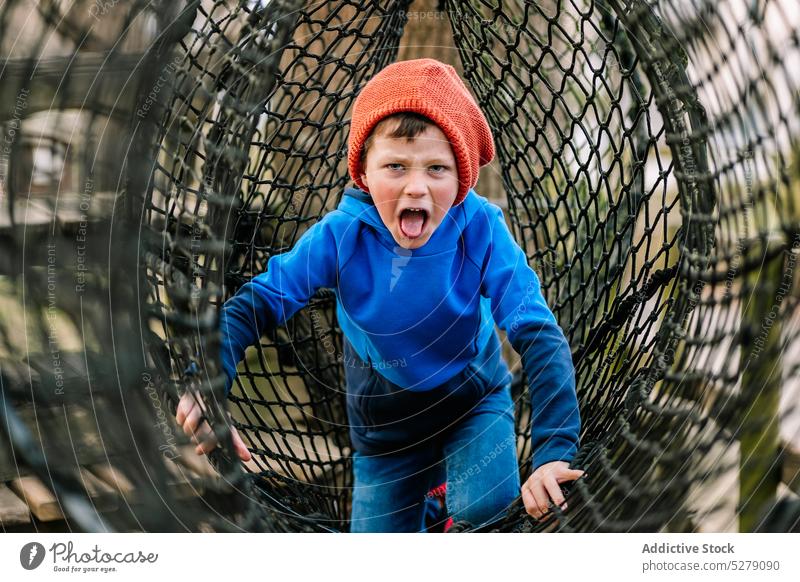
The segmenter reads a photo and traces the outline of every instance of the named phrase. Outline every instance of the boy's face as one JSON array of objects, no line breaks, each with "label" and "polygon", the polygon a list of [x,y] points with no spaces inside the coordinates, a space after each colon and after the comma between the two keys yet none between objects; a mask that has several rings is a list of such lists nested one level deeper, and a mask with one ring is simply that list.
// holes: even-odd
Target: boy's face
[{"label": "boy's face", "polygon": [[436,126],[428,126],[425,131],[414,138],[394,138],[387,135],[385,130],[375,134],[367,154],[362,181],[369,190],[375,205],[384,224],[390,231],[397,244],[406,249],[416,249],[424,245],[442,221],[456,198],[458,191],[458,176],[456,162],[451,146],[444,133]]}]

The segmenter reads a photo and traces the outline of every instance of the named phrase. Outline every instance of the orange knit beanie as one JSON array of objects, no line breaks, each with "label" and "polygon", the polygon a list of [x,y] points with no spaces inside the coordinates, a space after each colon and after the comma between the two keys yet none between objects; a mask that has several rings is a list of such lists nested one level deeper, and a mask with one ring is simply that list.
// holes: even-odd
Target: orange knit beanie
[{"label": "orange knit beanie", "polygon": [[469,189],[477,183],[480,167],[489,163],[494,158],[494,144],[490,128],[482,112],[453,67],[431,58],[395,62],[381,70],[363,87],[354,104],[348,144],[348,160],[349,172],[356,185],[364,191],[368,191],[361,179],[362,170],[360,161],[363,144],[377,123],[387,116],[404,111],[415,112],[425,116],[435,123],[447,137],[452,147],[458,168],[459,188],[454,205],[463,201]]}]

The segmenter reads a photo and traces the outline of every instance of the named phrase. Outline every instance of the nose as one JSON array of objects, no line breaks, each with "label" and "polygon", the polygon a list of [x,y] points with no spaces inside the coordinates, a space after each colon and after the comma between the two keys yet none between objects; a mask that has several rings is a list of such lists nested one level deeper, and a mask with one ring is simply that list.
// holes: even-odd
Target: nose
[{"label": "nose", "polygon": [[424,196],[428,193],[429,189],[426,177],[425,170],[415,168],[407,173],[407,181],[404,188],[404,193],[413,198],[420,198]]}]

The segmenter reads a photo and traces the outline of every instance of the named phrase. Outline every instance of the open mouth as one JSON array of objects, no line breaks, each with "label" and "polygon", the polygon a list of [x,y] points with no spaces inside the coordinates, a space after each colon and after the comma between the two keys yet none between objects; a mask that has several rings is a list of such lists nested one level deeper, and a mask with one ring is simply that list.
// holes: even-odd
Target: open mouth
[{"label": "open mouth", "polygon": [[400,212],[399,223],[399,227],[403,235],[410,239],[415,239],[421,236],[428,219],[428,214],[426,210],[419,208],[407,208]]}]

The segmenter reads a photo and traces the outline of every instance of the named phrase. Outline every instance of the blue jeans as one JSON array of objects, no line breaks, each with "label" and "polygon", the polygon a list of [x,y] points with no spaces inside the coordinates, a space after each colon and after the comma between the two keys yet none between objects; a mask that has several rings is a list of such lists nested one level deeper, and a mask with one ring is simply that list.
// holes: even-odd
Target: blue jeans
[{"label": "blue jeans", "polygon": [[[424,532],[425,496],[432,488],[447,481],[446,510],[455,521],[465,520],[476,526],[485,525],[502,517],[510,504],[519,496],[520,484],[517,460],[513,402],[510,395],[511,376],[499,353],[499,342],[495,336],[484,351],[460,374],[443,385],[426,392],[412,393],[392,384],[368,366],[346,369],[348,385],[348,409],[355,450],[353,456],[354,478],[351,518],[351,532]],[[345,341],[345,355],[360,362],[351,347]]]}]

